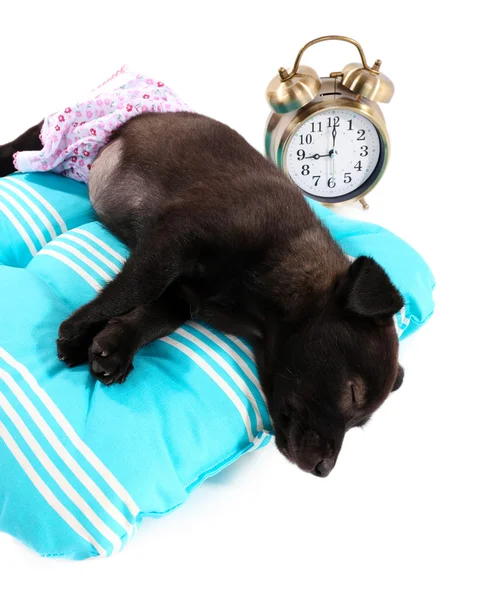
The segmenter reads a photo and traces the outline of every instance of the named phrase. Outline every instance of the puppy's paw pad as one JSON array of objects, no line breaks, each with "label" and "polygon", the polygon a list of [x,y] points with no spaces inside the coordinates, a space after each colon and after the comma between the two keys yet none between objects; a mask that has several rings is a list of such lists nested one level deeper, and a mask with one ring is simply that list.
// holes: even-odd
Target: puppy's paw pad
[{"label": "puppy's paw pad", "polygon": [[98,352],[93,352],[91,347],[89,361],[91,374],[97,379],[106,385],[114,383],[120,383],[124,382],[126,378],[133,368],[132,359],[131,355],[126,355],[121,352],[116,352],[109,354],[106,353],[93,342],[93,345]]},{"label": "puppy's paw pad", "polygon": [[108,356],[109,352],[105,349],[104,349],[96,338],[95,338],[91,346],[91,350],[92,354],[97,354],[103,357],[104,357]]}]

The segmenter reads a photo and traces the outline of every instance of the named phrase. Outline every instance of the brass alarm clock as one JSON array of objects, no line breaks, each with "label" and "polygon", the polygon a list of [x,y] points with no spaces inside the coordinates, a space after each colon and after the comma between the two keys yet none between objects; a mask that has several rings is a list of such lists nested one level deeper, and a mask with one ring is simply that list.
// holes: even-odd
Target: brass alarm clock
[{"label": "brass alarm clock", "polygon": [[[390,101],[394,91],[393,83],[380,72],[381,61],[377,59],[372,67],[368,65],[362,48],[355,40],[341,36],[324,36],[311,41],[300,50],[290,74],[283,68],[279,68],[279,74],[269,84],[266,93],[272,112],[266,125],[265,148],[267,156],[281,168],[308,197],[328,205],[349,201],[360,201],[364,208],[369,208],[364,198],[376,185],[385,171],[389,157],[390,146],[389,137],[383,115],[377,103]],[[342,71],[330,73],[329,77],[320,78],[314,69],[300,65],[301,56],[311,45],[330,40],[341,40],[354,45],[359,51],[361,63],[350,63]]]}]

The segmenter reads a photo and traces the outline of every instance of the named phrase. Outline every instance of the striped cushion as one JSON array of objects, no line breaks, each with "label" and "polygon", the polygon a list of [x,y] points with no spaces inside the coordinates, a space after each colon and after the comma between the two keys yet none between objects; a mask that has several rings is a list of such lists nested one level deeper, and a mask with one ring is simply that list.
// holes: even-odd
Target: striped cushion
[{"label": "striped cushion", "polygon": [[[94,219],[84,185],[50,173],[9,176],[0,183],[0,527],[44,555],[78,559],[115,554],[129,540],[144,516],[160,516],[179,506],[197,485],[244,454],[265,445],[272,439],[270,423],[251,350],[241,340],[221,334],[200,323],[190,322],[168,337],[145,346],[134,358],[134,371],[123,385],[107,387],[92,379],[85,364],[69,370],[56,357],[55,342],[58,326],[73,310],[88,301],[120,270],[128,250]],[[349,255],[371,254],[384,265],[405,297],[407,306],[395,319],[402,337],[419,327],[432,313],[432,274],[418,254],[398,238],[377,226],[345,220],[315,205]]]}]

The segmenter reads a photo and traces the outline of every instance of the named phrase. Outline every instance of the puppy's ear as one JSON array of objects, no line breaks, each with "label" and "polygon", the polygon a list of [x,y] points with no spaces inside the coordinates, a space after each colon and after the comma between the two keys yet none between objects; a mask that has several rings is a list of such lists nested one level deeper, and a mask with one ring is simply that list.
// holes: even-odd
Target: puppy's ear
[{"label": "puppy's ear", "polygon": [[339,288],[339,298],[345,309],[358,315],[380,321],[390,318],[404,306],[403,298],[395,287],[382,267],[372,258],[361,256],[352,263]]}]

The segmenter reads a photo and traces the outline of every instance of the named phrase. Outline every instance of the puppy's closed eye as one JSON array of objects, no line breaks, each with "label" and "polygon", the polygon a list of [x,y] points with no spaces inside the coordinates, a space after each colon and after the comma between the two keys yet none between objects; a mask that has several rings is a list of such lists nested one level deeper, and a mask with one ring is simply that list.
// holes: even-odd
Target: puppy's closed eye
[{"label": "puppy's closed eye", "polygon": [[357,411],[363,407],[365,403],[365,399],[362,387],[364,387],[355,381],[350,381],[345,388],[341,398],[340,405],[343,414],[350,417]]},{"label": "puppy's closed eye", "polygon": [[365,390],[363,382],[358,380],[356,380],[351,383],[351,388],[352,402],[354,410],[359,410],[363,409],[366,403]]},{"label": "puppy's closed eye", "polygon": [[355,407],[357,405],[357,401],[355,392],[355,388],[353,384],[351,384],[350,387],[351,389],[352,403]]}]

